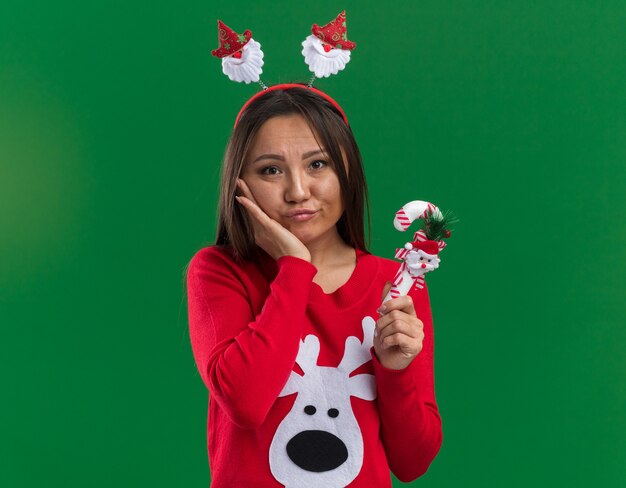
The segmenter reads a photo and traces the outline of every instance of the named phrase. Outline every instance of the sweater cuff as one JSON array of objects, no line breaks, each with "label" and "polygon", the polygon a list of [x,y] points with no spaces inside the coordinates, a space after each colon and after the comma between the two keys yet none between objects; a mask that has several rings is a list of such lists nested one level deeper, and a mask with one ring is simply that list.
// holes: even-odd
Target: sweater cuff
[{"label": "sweater cuff", "polygon": [[287,255],[279,258],[276,262],[278,268],[278,272],[276,279],[282,286],[291,287],[303,283],[310,285],[317,272],[317,268],[310,262],[294,256]]},{"label": "sweater cuff", "polygon": [[397,370],[388,368],[381,364],[375,353],[375,348],[372,346],[370,350],[372,358],[373,367],[376,380],[377,388],[382,396],[389,396],[386,394],[403,396],[413,394],[415,390],[414,375],[411,370],[415,365],[415,358],[405,369]]}]

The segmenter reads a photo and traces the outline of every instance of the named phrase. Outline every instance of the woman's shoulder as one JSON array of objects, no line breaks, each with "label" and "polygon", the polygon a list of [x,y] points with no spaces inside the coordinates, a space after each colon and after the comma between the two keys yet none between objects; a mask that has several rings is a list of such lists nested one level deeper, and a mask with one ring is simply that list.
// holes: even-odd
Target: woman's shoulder
[{"label": "woman's shoulder", "polygon": [[187,266],[187,275],[195,275],[201,277],[205,277],[217,275],[239,275],[247,273],[245,264],[236,259],[234,251],[230,246],[220,245],[209,245],[199,249],[194,253]]},{"label": "woman's shoulder", "polygon": [[[378,271],[378,276],[385,281],[388,280],[392,281],[395,277],[402,263],[400,260],[379,256],[368,252],[361,251],[365,257],[371,264],[371,266],[376,266]],[[429,293],[425,282],[421,288],[415,287],[411,289],[411,295],[420,295]]]},{"label": "woman's shoulder", "polygon": [[217,245],[210,245],[198,249],[193,255],[189,263],[189,268],[194,268],[206,266],[236,264],[235,256],[233,250],[229,246]]},{"label": "woman's shoulder", "polygon": [[395,272],[400,264],[400,262],[389,258],[380,256],[372,253],[368,251],[359,250],[362,256],[362,259],[366,259],[372,263],[377,265],[380,271],[386,274],[391,271]]},{"label": "woman's shoulder", "polygon": [[260,275],[271,274],[272,270],[266,271],[265,261],[262,256],[257,256],[257,259],[238,259],[234,250],[230,245],[211,245],[201,248],[195,252],[188,265],[188,273],[204,276],[228,276],[242,281],[251,278],[258,279]]}]

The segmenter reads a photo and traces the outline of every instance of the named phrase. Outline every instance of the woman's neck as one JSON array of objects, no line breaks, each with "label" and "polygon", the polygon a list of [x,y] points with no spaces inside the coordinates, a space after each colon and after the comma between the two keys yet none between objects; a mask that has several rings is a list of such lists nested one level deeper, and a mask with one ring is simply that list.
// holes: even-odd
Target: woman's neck
[{"label": "woman's neck", "polygon": [[316,268],[321,269],[346,263],[346,261],[355,259],[355,252],[353,247],[344,242],[335,228],[334,231],[319,239],[306,245],[311,255],[311,262]]}]

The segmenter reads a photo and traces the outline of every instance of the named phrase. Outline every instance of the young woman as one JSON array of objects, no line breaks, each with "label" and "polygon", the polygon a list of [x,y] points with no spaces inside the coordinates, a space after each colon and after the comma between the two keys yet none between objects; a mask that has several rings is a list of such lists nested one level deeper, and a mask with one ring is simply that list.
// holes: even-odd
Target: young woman
[{"label": "young woman", "polygon": [[390,471],[402,481],[409,482],[425,473],[442,445],[442,428],[434,390],[434,338],[427,287],[381,304],[400,263],[370,254],[365,245],[364,222],[367,193],[360,153],[343,111],[327,94],[301,84],[285,84],[263,91],[246,104],[231,134],[224,160],[216,244],[197,251],[190,263],[187,276],[190,336],[197,368],[209,391],[208,448],[213,487],[391,487]]}]

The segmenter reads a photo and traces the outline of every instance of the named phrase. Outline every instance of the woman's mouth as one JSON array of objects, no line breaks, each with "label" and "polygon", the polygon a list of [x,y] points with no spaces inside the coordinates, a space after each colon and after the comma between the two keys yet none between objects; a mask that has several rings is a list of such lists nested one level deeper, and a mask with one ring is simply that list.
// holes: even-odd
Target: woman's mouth
[{"label": "woman's mouth", "polygon": [[299,222],[307,221],[311,219],[317,215],[318,211],[308,210],[296,210],[289,212],[286,216],[291,220]]}]

